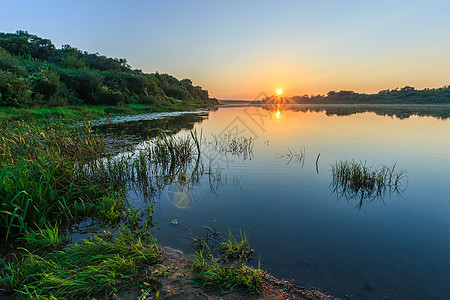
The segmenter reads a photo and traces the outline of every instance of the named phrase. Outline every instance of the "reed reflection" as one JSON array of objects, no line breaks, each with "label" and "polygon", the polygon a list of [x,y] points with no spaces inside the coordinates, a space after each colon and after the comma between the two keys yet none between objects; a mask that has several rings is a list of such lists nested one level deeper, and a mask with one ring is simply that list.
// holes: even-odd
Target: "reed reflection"
[{"label": "reed reflection", "polygon": [[383,166],[379,168],[373,168],[366,166],[366,162],[357,162],[353,160],[351,161],[338,161],[332,164],[331,168],[332,176],[332,181],[330,185],[332,192],[336,194],[339,199],[343,197],[349,201],[354,199],[358,201],[355,209],[362,209],[363,205],[371,202],[377,199],[383,200],[386,195],[396,194],[400,194],[407,190],[407,182],[406,171],[397,168],[395,164],[392,166]]}]

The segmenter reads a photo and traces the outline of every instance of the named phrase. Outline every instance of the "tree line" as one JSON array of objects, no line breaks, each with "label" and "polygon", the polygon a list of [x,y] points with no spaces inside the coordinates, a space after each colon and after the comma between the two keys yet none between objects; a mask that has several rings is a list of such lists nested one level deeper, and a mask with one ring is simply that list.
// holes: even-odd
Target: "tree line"
[{"label": "tree line", "polygon": [[[396,103],[399,104],[403,103],[414,104],[431,104],[450,103],[450,87],[449,85],[438,88],[427,88],[420,90],[407,86],[390,90],[383,90],[375,94],[358,93],[353,91],[331,91],[324,95],[312,95],[294,96],[289,98],[289,103],[308,104],[373,104],[377,103],[382,104]],[[277,96],[273,96],[260,100],[254,102],[259,103],[270,103],[277,102]]]},{"label": "tree line", "polygon": [[21,107],[44,106],[57,106],[87,104],[94,105],[100,104],[115,105],[135,103],[144,104],[184,103],[189,104],[206,104],[215,103],[216,99],[209,98],[208,91],[194,85],[190,79],[179,80],[171,75],[155,73],[150,74],[131,68],[126,59],[122,58],[112,58],[96,53],[89,53],[68,45],[64,45],[59,49],[48,39],[42,38],[24,31],[18,31],[14,33],[0,33],[0,106]]}]

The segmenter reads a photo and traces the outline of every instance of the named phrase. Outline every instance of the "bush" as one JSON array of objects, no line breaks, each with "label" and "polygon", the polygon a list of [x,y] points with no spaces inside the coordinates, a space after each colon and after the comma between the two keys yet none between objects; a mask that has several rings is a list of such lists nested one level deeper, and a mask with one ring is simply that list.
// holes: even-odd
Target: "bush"
[{"label": "bush", "polygon": [[0,106],[26,107],[32,103],[32,88],[30,82],[25,78],[19,76],[9,71],[4,71],[0,70]]}]

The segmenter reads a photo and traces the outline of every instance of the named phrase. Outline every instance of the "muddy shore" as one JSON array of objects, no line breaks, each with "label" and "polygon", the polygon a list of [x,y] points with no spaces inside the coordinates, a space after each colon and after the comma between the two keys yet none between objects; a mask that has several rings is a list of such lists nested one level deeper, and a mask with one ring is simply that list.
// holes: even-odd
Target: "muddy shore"
[{"label": "muddy shore", "polygon": [[129,287],[122,290],[113,298],[116,299],[128,300],[135,299],[198,300],[217,300],[221,299],[225,300],[244,299],[248,300],[265,299],[271,300],[300,299],[309,299],[322,300],[339,299],[316,290],[311,290],[295,285],[290,282],[278,279],[269,274],[264,275],[262,289],[260,294],[250,295],[238,290],[225,294],[219,290],[211,288],[200,288],[193,280],[193,275],[191,271],[191,266],[190,257],[181,251],[168,247],[162,247],[163,262],[156,266],[156,270],[165,275],[156,277],[146,275],[149,273],[144,270],[142,274],[144,284],[149,287],[147,290],[136,287]]}]

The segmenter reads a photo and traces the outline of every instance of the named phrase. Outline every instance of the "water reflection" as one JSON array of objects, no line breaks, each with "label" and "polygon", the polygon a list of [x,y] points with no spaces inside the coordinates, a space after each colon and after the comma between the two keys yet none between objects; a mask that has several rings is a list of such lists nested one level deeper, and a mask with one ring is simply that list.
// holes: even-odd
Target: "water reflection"
[{"label": "water reflection", "polygon": [[279,103],[269,103],[256,106],[275,113],[276,118],[281,118],[283,111],[304,112],[324,112],[330,116],[346,116],[368,112],[372,112],[378,115],[395,117],[401,119],[405,119],[415,115],[420,116],[430,116],[443,119],[450,118],[450,105],[446,104],[426,105],[415,104],[411,105],[381,104],[347,104],[343,105],[335,104],[297,104],[291,103],[287,100],[284,100]]},{"label": "water reflection", "polygon": [[180,115],[154,119],[125,122],[111,123],[106,123],[92,127],[95,130],[106,135],[106,140],[109,141],[110,152],[118,152],[122,151],[125,146],[130,150],[135,145],[145,140],[156,137],[159,135],[158,129],[174,134],[182,130],[190,130],[194,128],[194,125],[208,119],[209,113],[187,113]]},{"label": "water reflection", "polygon": [[202,187],[200,183],[190,184],[185,183],[187,182],[181,182],[175,181],[170,184],[167,189],[167,198],[176,208],[183,209],[189,208],[195,204],[201,199],[202,191]]},{"label": "water reflection", "polygon": [[[105,168],[111,168],[122,175],[136,195],[148,202],[153,202],[161,199],[161,195],[166,194],[168,199],[175,207],[185,209],[193,206],[201,199],[203,189],[201,181],[203,177],[208,179],[210,192],[216,195],[219,188],[230,184],[242,190],[240,182],[242,176],[233,175],[230,183],[224,168],[220,165],[219,154],[228,155],[245,159],[252,156],[252,139],[234,140],[225,140],[227,142],[209,141],[200,133],[192,130],[174,137],[159,130],[159,136],[150,140],[143,142],[133,151],[110,158],[106,158]],[[210,145],[215,145],[212,149]],[[213,155],[216,159],[212,160]]]},{"label": "water reflection", "polygon": [[[298,152],[294,150],[293,152],[288,146],[287,148],[288,152],[284,154],[277,153],[277,157],[282,159],[286,159],[286,165],[288,165],[292,162],[297,163],[304,167],[306,155],[306,150],[305,146],[301,146]],[[317,171],[318,173],[318,169],[317,167]]]}]

